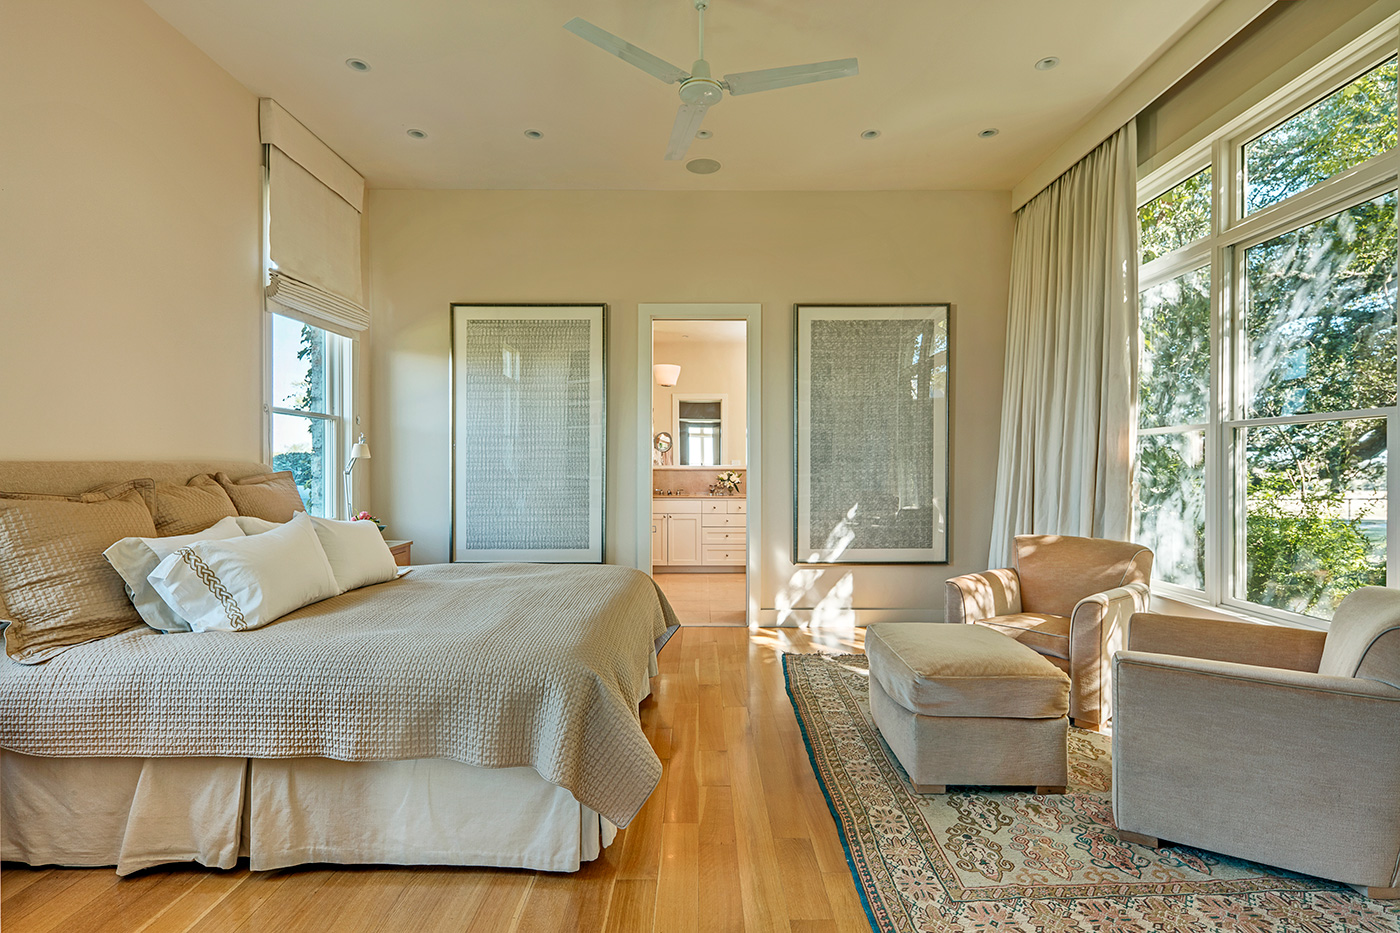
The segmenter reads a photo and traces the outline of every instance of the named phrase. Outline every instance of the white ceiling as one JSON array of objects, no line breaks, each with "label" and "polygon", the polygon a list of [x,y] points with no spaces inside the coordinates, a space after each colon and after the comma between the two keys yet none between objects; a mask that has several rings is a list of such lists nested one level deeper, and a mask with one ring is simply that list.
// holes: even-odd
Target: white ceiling
[{"label": "white ceiling", "polygon": [[[678,103],[676,90],[561,28],[577,15],[689,71],[695,55],[696,13],[688,0],[189,0],[146,0],[152,8],[256,94],[275,98],[379,188],[768,190],[1010,189],[1080,122],[1220,0],[713,0],[706,16],[706,52],[716,75],[857,56],[859,76],[727,99],[710,110],[705,123],[714,138],[694,141],[688,156],[718,159],[723,169],[701,177],[662,157]],[[1038,72],[1032,65],[1048,55],[1062,59],[1058,69]],[[343,63],[353,56],[371,63],[372,71],[357,74]],[[408,128],[427,130],[428,139],[410,139]],[[978,139],[978,130],[1000,128],[995,138]],[[882,132],[876,140],[859,138],[867,128]],[[526,139],[526,129],[543,131],[542,140]]]}]

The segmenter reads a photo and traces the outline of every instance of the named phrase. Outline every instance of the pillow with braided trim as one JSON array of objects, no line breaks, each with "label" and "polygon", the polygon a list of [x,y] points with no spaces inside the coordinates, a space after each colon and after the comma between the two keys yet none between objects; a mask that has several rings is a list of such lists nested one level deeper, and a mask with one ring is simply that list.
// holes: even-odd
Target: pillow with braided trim
[{"label": "pillow with braided trim", "polygon": [[188,622],[192,631],[242,631],[262,627],[301,607],[339,594],[341,590],[309,517],[301,512],[278,529],[240,538],[199,541],[180,548],[163,559],[148,577],[148,582],[177,615]]},{"label": "pillow with braided trim", "polygon": [[103,555],[125,582],[127,595],[145,623],[159,632],[189,632],[190,628],[187,622],[177,616],[163,599],[150,585],[147,578],[165,557],[182,547],[203,540],[223,540],[245,536],[234,517],[225,517],[206,529],[190,534],[150,537],[126,537],[107,548]]}]

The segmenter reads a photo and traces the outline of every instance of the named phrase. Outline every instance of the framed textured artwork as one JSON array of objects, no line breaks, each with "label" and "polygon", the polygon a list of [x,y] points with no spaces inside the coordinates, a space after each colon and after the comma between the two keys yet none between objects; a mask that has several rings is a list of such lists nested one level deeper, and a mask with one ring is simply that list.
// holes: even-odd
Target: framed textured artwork
[{"label": "framed textured artwork", "polygon": [[796,337],[794,563],[948,563],[948,515],[950,304],[924,305],[795,305]]},{"label": "framed textured artwork", "polygon": [[509,561],[589,563],[603,561],[605,473],[605,305],[451,305],[451,443],[452,505],[451,560],[460,562]]}]

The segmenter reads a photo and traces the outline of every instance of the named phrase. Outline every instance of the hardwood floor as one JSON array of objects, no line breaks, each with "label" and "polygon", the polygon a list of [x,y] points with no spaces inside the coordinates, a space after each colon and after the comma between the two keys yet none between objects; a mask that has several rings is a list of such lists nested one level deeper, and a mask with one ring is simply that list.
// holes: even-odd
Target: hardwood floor
[{"label": "hardwood floor", "polygon": [[0,919],[6,933],[99,933],[300,933],[358,931],[381,933],[602,931],[868,933],[869,929],[830,812],[814,776],[784,686],[780,655],[785,651],[860,652],[863,633],[808,633],[800,629],[681,628],[662,652],[653,695],[641,707],[643,727],[664,764],[663,780],[639,815],[599,859],[573,874],[483,869],[309,867],[262,873],[184,867],[157,869],[119,880],[112,869],[32,869],[8,863],[0,874]]},{"label": "hardwood floor", "polygon": [[745,625],[746,575],[741,573],[673,573],[655,573],[653,577],[665,594],[683,625]]}]

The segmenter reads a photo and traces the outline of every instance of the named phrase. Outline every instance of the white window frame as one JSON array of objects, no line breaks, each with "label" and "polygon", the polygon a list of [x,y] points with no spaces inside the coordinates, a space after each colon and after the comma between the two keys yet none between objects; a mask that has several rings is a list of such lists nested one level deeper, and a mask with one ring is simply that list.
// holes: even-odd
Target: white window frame
[{"label": "white window frame", "polygon": [[[1155,581],[1153,591],[1165,597],[1282,624],[1326,629],[1327,620],[1257,604],[1233,595],[1235,581],[1243,571],[1243,547],[1236,548],[1235,535],[1243,535],[1245,499],[1234,440],[1238,427],[1340,420],[1352,417],[1385,417],[1387,421],[1387,502],[1400,502],[1400,406],[1259,419],[1242,417],[1244,386],[1239,384],[1245,346],[1239,331],[1243,293],[1242,265],[1247,248],[1327,217],[1400,187],[1400,145],[1288,198],[1246,216],[1243,212],[1243,145],[1400,53],[1400,35],[1394,17],[1295,79],[1207,137],[1139,178],[1138,205],[1145,205],[1209,166],[1212,171],[1211,232],[1205,237],[1139,266],[1139,292],[1207,265],[1210,271],[1211,309],[1208,422],[1137,430],[1137,436],[1204,430],[1205,442],[1205,577],[1203,590]],[[1387,586],[1400,587],[1400,521],[1387,521]]]},{"label": "white window frame", "polygon": [[[332,453],[333,471],[326,478],[326,503],[330,516],[349,520],[346,484],[342,471],[353,442],[354,406],[354,390],[353,377],[358,340],[269,308],[264,315],[263,341],[264,351],[263,406],[264,417],[263,460],[272,465],[274,415],[287,415],[321,421],[329,428],[328,446]],[[327,336],[326,372],[328,413],[312,412],[277,406],[273,396],[273,314],[322,330]]]},{"label": "white window frame", "polygon": [[688,394],[672,394],[672,411],[674,430],[674,441],[677,446],[677,466],[680,459],[681,428],[680,405],[684,402],[719,402],[721,407],[720,430],[720,449],[717,453],[718,463],[713,469],[724,469],[730,467],[729,394],[704,393]]}]

